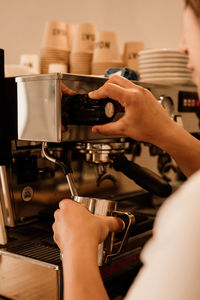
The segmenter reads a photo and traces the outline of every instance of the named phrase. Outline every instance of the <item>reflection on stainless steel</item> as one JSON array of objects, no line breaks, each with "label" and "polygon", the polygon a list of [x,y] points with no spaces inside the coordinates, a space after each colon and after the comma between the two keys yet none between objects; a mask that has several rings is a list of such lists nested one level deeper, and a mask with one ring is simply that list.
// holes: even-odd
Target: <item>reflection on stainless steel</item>
[{"label": "reflection on stainless steel", "polygon": [[98,164],[106,164],[111,162],[112,160],[110,156],[112,154],[124,153],[127,148],[128,150],[129,146],[129,142],[127,142],[123,137],[118,140],[119,141],[110,139],[110,140],[107,139],[99,141],[98,140],[89,142],[81,142],[77,143],[76,149],[78,149],[82,154],[83,152],[86,156],[86,161],[91,163]]},{"label": "reflection on stainless steel", "polygon": [[115,139],[93,140],[89,142],[78,142],[76,145],[76,149],[81,153],[85,154],[85,158],[87,162],[95,165],[98,174],[97,183],[98,187],[105,180],[109,180],[115,184],[116,184],[116,180],[114,176],[112,174],[108,174],[107,171],[107,167],[111,165],[113,161],[112,156],[113,155],[123,153],[130,147],[130,143],[125,140],[125,138],[118,138],[120,139]]},{"label": "reflection on stainless steel", "polygon": [[6,225],[10,226],[14,226],[14,216],[13,207],[11,202],[10,191],[8,183],[7,175],[6,171],[6,167],[4,166],[0,166],[0,181],[2,188],[2,194],[4,201],[4,207],[3,206],[3,201],[2,204],[2,208],[4,208],[5,208],[5,215]]},{"label": "reflection on stainless steel", "polygon": [[0,200],[0,244],[5,245],[7,244],[7,235],[5,227],[4,216],[3,217],[2,204]]},{"label": "reflection on stainless steel", "polygon": [[70,190],[71,196],[74,197],[72,196],[76,196],[78,195],[74,180],[72,173],[68,173],[66,176],[67,180]]}]

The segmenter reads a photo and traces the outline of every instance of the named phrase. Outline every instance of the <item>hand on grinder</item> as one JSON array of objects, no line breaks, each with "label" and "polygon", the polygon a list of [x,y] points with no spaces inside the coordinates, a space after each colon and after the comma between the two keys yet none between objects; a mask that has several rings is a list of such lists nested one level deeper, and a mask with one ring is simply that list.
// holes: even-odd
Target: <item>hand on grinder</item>
[{"label": "hand on grinder", "polygon": [[154,97],[150,91],[140,86],[135,84],[123,77],[114,74],[101,88],[89,93],[89,97],[93,99],[100,99],[108,97],[119,102],[125,109],[125,113],[118,121],[103,125],[93,127],[93,132],[97,132],[104,135],[121,135],[129,137],[139,141],[150,142],[154,142],[160,139],[162,135],[175,126],[175,122],[172,121],[167,113]]}]

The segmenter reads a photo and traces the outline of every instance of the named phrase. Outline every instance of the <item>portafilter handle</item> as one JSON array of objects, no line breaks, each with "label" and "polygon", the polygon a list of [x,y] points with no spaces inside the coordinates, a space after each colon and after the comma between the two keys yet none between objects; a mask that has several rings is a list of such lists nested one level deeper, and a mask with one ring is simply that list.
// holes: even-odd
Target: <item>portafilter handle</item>
[{"label": "portafilter handle", "polygon": [[148,169],[140,166],[137,164],[128,160],[124,154],[118,154],[113,157],[113,168],[117,171],[119,171],[123,173],[137,184],[148,191],[160,197],[167,197],[171,194],[172,190],[172,188],[170,184],[161,177],[155,173]]}]

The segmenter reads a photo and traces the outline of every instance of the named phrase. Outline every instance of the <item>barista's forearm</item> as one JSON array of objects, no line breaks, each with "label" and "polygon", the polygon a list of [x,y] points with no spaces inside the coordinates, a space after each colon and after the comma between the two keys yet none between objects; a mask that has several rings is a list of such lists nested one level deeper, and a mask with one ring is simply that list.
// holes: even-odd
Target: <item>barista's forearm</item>
[{"label": "barista's forearm", "polygon": [[188,177],[200,169],[200,141],[194,137],[185,130],[180,125],[176,124],[173,128],[169,128],[168,132],[164,135],[158,140],[156,142],[157,146],[161,148],[167,152],[173,157],[184,174]]},{"label": "barista's forearm", "polygon": [[97,250],[95,246],[87,245],[81,245],[80,240],[66,249],[63,254],[64,286],[64,300],[101,300],[107,300],[109,299],[103,284],[97,263]]}]

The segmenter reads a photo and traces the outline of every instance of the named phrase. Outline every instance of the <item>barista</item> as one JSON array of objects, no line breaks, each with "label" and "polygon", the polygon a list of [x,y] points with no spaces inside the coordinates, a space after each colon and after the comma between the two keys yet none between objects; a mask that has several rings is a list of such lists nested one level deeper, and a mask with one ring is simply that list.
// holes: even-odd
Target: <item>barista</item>
[{"label": "barista", "polygon": [[[114,134],[127,136],[135,139],[152,143],[168,152],[175,160],[189,178],[181,188],[165,201],[158,213],[154,226],[153,236],[145,246],[141,255],[143,266],[125,298],[127,300],[139,300],[143,299],[160,300],[185,299],[200,300],[200,286],[199,282],[200,274],[200,237],[199,233],[200,223],[199,213],[200,209],[200,151],[200,142],[184,130],[181,126],[170,119],[165,111],[149,91],[132,83],[124,78],[114,76],[99,89],[90,93],[89,96],[94,99],[109,97],[119,102],[125,109],[125,114],[121,119],[114,123],[93,127],[93,131],[107,135]],[[82,205],[67,199],[60,202],[59,208],[55,213],[55,222],[53,226],[55,240],[63,254],[64,284],[64,300],[71,300],[101,300],[108,299],[97,265],[97,245],[106,238],[109,231],[120,231],[123,225],[120,219],[112,217],[100,217],[90,214]],[[188,66],[192,73],[194,81],[200,89],[200,0],[185,0],[183,36],[181,42],[181,50],[190,57]]]}]

